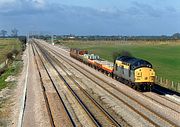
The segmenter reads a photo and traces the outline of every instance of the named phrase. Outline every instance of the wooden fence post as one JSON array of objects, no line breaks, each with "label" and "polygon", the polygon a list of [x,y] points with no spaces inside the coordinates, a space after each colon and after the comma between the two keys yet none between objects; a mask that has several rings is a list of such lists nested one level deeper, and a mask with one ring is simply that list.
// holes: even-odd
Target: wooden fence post
[{"label": "wooden fence post", "polygon": [[178,90],[178,84],[177,82],[175,86],[176,90],[177,92]]},{"label": "wooden fence post", "polygon": [[162,84],[162,77],[160,77],[160,84]]},{"label": "wooden fence post", "polygon": [[167,87],[168,85],[168,79],[166,79],[166,83],[165,83]]},{"label": "wooden fence post", "polygon": [[177,85],[176,89],[177,87],[176,91],[179,92],[180,92],[180,83],[178,81]]},{"label": "wooden fence post", "polygon": [[172,80],[171,85],[171,87],[174,88],[174,82]]}]

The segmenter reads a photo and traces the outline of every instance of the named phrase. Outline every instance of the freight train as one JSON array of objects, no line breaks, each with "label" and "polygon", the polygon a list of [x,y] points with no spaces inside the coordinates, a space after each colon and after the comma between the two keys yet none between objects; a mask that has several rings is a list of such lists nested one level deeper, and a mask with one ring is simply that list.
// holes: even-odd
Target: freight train
[{"label": "freight train", "polygon": [[84,50],[72,48],[70,50],[70,56],[90,66],[95,69],[96,69],[109,76],[139,91],[151,91],[155,82],[155,72],[153,69],[152,64],[145,60],[127,56],[121,56],[117,57],[114,61],[114,63],[112,63],[101,58],[97,55],[95,54],[91,54],[86,50]]}]

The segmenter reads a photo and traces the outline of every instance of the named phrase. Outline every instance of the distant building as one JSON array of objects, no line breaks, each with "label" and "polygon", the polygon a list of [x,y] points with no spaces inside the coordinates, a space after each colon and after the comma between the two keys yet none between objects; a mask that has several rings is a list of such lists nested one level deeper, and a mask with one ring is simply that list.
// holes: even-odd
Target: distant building
[{"label": "distant building", "polygon": [[74,36],[70,36],[67,38],[71,39],[75,39],[75,37]]}]

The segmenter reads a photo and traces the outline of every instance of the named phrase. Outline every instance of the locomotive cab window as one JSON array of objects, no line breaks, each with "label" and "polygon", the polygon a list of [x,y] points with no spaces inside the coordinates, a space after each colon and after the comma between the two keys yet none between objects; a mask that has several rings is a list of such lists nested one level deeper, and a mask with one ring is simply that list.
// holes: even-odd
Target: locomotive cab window
[{"label": "locomotive cab window", "polygon": [[144,60],[140,60],[136,62],[132,65],[132,69],[135,69],[141,67],[145,67],[152,68],[152,65],[148,62]]}]

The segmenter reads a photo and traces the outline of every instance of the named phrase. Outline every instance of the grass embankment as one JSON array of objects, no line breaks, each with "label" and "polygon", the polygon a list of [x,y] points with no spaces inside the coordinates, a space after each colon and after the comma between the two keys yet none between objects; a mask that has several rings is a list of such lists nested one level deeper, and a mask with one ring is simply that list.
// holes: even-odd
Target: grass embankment
[{"label": "grass embankment", "polygon": [[6,82],[5,83],[5,79],[9,76],[12,75],[12,76],[17,74],[20,70],[20,69],[22,66],[21,57],[20,53],[22,48],[20,47],[22,47],[21,42],[17,39],[0,39],[0,64],[6,60],[7,58],[7,54],[13,51],[13,50],[17,50],[19,53],[13,61],[10,60],[8,64],[8,66],[5,70],[5,71],[0,77],[0,90],[4,88],[9,84],[11,84]]},{"label": "grass embankment", "polygon": [[103,58],[105,59],[113,62],[113,58],[112,56],[113,52],[117,51],[121,51],[123,50],[128,51],[135,57],[144,59],[152,63],[157,75],[164,78],[171,80],[171,81],[180,82],[180,41],[168,42],[159,42],[161,41],[150,42],[142,41],[134,42],[128,41],[130,42],[114,41],[60,41],[60,43],[69,47],[86,49],[91,52],[99,55]]}]

